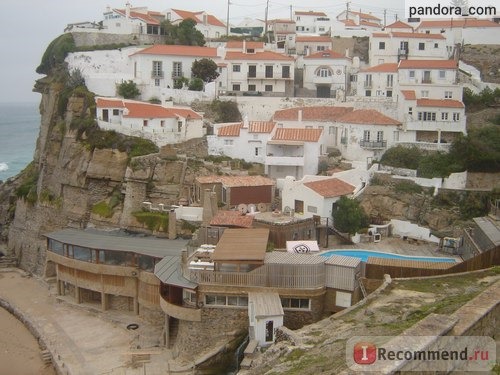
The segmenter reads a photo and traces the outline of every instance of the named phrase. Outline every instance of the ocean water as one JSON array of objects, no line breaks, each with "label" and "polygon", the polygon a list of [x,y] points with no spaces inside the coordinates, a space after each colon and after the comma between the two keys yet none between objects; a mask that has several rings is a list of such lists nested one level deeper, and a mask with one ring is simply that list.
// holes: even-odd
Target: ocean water
[{"label": "ocean water", "polygon": [[16,175],[32,161],[40,124],[39,103],[0,103],[0,180],[4,181],[8,178]]}]

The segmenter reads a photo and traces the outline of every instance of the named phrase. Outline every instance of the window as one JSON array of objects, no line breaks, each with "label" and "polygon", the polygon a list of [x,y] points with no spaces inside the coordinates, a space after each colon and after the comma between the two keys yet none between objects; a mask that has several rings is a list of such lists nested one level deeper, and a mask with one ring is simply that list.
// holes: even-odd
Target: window
[{"label": "window", "polygon": [[160,121],[160,126],[163,127],[165,126],[165,121],[163,120]]},{"label": "window", "polygon": [[444,97],[446,98],[444,99],[451,99],[452,97],[452,91],[445,91]]},{"label": "window", "polygon": [[331,135],[335,134],[335,127],[333,126],[329,126],[329,135]]},{"label": "window", "polygon": [[446,71],[444,70],[440,70],[439,73],[439,78],[441,79],[445,79],[446,75]]},{"label": "window", "polygon": [[319,32],[324,32],[325,31],[325,27],[320,27],[318,28]]},{"label": "window", "polygon": [[363,135],[363,140],[366,141],[370,141],[370,131],[368,130],[364,130]]},{"label": "window", "polygon": [[290,78],[290,66],[282,66],[282,78]]},{"label": "window", "polygon": [[177,131],[180,132],[181,132],[183,124],[182,121],[178,121],[177,124],[178,126]]},{"label": "window", "polygon": [[119,114],[119,110],[117,109],[113,109],[113,116],[118,116]]},{"label": "window", "polygon": [[399,131],[393,131],[393,140],[396,142],[400,141],[399,140]]},{"label": "window", "polygon": [[448,120],[448,114],[447,112],[443,112],[442,114],[441,112],[441,120],[446,120],[444,121]]},{"label": "window", "polygon": [[214,306],[225,306],[244,307],[248,306],[248,297],[240,296],[236,296],[214,295],[205,295],[205,304]]},{"label": "window", "polygon": [[234,141],[230,139],[225,139],[224,141],[224,145],[229,146],[233,145]]},{"label": "window", "polygon": [[317,72],[317,76],[322,77],[327,77],[332,75],[332,73],[330,69],[328,68],[320,68]]},{"label": "window", "polygon": [[268,92],[272,92],[273,90],[273,85],[265,85],[265,91]]},{"label": "window", "polygon": [[240,91],[240,84],[233,84],[233,91]]},{"label": "window", "polygon": [[427,90],[422,90],[421,93],[421,97],[424,98],[428,98],[429,94],[429,91]]},{"label": "window", "polygon": [[413,114],[413,109],[414,108],[410,107],[408,109],[408,114],[411,115]]},{"label": "window", "polygon": [[194,304],[197,302],[196,293],[185,289],[183,289],[183,300],[189,303]]},{"label": "window", "polygon": [[255,53],[255,49],[251,48],[248,48],[246,51],[246,53],[252,54]]},{"label": "window", "polygon": [[162,61],[153,61],[152,64],[152,77],[155,78],[163,78],[162,63]]},{"label": "window", "polygon": [[372,76],[371,74],[367,74],[365,77],[365,81],[364,84],[365,88],[370,88],[372,85]]},{"label": "window", "polygon": [[371,95],[371,90],[366,90],[365,92],[365,96],[368,97],[372,96]]},{"label": "window", "polygon": [[453,113],[453,121],[459,121],[460,119],[460,113]]},{"label": "window", "polygon": [[376,96],[384,96],[382,94],[382,90],[376,90]]},{"label": "window", "polygon": [[255,156],[259,156],[259,149],[260,148],[256,147],[254,149]]},{"label": "window", "polygon": [[254,84],[250,84],[252,85],[248,85],[248,91],[250,91],[255,92],[256,90],[256,85]]},{"label": "window", "polygon": [[388,97],[392,97],[392,90],[387,90],[386,93],[387,98]]},{"label": "window", "polygon": [[173,66],[172,73],[173,77],[182,77],[182,62],[173,62]]},{"label": "window", "polygon": [[159,78],[155,78],[154,80],[154,84],[156,87],[160,86],[160,82],[161,82]]},{"label": "window", "polygon": [[410,70],[409,73],[409,78],[415,78],[415,72],[414,70]]},{"label": "window", "polygon": [[439,48],[439,44],[438,43],[434,43],[434,48]]},{"label": "window", "polygon": [[425,43],[421,42],[420,44],[419,42],[418,49],[423,51],[424,49],[425,51]]},{"label": "window", "polygon": [[267,65],[265,68],[265,77],[268,78],[273,78],[273,66],[271,65]]},{"label": "window", "polygon": [[436,113],[434,112],[418,112],[418,120],[421,121],[436,121]]},{"label": "window", "polygon": [[146,127],[148,126],[148,120],[143,120],[143,126]]},{"label": "window", "polygon": [[241,66],[239,65],[233,65],[232,67],[232,71],[235,72],[240,72],[241,70]]},{"label": "window", "polygon": [[307,212],[312,213],[317,213],[317,207],[308,205],[307,208]]},{"label": "window", "polygon": [[387,87],[393,87],[394,76],[392,74],[388,74],[387,77]]},{"label": "window", "polygon": [[325,50],[325,46],[317,46],[317,51],[324,51]]},{"label": "window", "polygon": [[379,50],[385,50],[385,42],[379,42]]},{"label": "window", "polygon": [[304,211],[304,201],[300,200],[295,200],[294,203],[294,209],[296,213],[303,213]]},{"label": "window", "polygon": [[288,309],[302,309],[309,310],[310,308],[310,299],[298,298],[281,298],[281,303],[283,308]]},{"label": "window", "polygon": [[422,83],[431,83],[431,72],[429,71],[424,71],[423,74],[422,79]]},{"label": "window", "polygon": [[377,131],[377,142],[382,142],[384,138],[384,132],[382,131]]}]

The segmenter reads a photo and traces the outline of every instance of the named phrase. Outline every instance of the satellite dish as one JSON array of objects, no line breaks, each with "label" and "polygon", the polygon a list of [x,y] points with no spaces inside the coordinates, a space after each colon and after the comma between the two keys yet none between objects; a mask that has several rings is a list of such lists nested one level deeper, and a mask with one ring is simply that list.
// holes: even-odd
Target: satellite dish
[{"label": "satellite dish", "polygon": [[238,205],[238,211],[242,214],[246,214],[248,212],[248,208],[247,205],[242,203]]},{"label": "satellite dish", "polygon": [[261,212],[266,212],[267,210],[267,205],[264,203],[259,203],[257,207],[260,213]]},{"label": "satellite dish", "polygon": [[249,204],[248,207],[248,212],[251,213],[256,213],[256,205],[254,204]]}]

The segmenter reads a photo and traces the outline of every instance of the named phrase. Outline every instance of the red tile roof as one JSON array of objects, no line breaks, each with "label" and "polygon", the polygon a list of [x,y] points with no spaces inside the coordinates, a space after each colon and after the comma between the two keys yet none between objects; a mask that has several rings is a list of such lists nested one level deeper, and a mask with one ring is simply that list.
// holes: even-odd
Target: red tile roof
[{"label": "red tile roof", "polygon": [[305,11],[295,11],[294,14],[297,15],[310,15],[314,16],[327,17],[327,15],[323,12]]},{"label": "red tile roof", "polygon": [[394,37],[401,38],[408,38],[427,39],[445,39],[444,35],[438,34],[417,33],[405,32],[393,32],[390,34]]},{"label": "red tile roof", "polygon": [[277,128],[272,140],[285,141],[291,141],[312,142],[316,142],[320,139],[323,129],[314,129],[292,128]]},{"label": "red tile roof", "polygon": [[372,22],[361,20],[359,24],[361,25],[359,26],[365,26],[381,28],[382,26],[380,24]]},{"label": "red tile roof", "polygon": [[404,96],[405,100],[416,100],[416,95],[414,90],[401,90],[402,95]]},{"label": "red tile roof", "polygon": [[345,24],[345,26],[359,26],[353,21],[355,20],[349,19],[343,19],[345,20],[341,20],[339,21]]},{"label": "red tile roof", "polygon": [[322,196],[326,198],[338,197],[345,195],[352,194],[355,189],[356,188],[352,185],[336,178],[327,179],[309,182],[304,183],[304,185],[317,193]]},{"label": "red tile roof", "polygon": [[347,57],[346,56],[334,51],[330,50],[323,50],[325,51],[320,51],[310,55],[303,57],[306,59],[340,59],[344,58],[347,59],[351,59]]},{"label": "red tile roof", "polygon": [[185,56],[202,57],[217,57],[217,48],[204,47],[198,46],[170,45],[163,45],[159,44],[144,49],[139,51],[134,54],[163,55]]},{"label": "red tile roof", "polygon": [[275,182],[271,179],[259,175],[253,176],[224,176],[212,175],[210,176],[200,176],[196,177],[196,181],[201,184],[209,184],[220,183],[227,187],[252,186],[274,186]]},{"label": "red tile roof", "polygon": [[397,120],[384,115],[377,111],[372,109],[359,109],[346,114],[337,120],[339,122],[355,124],[378,125],[399,125],[402,123]]},{"label": "red tile roof", "polygon": [[323,106],[315,106],[313,107],[297,107],[280,110],[276,111],[273,117],[273,121],[298,121],[298,116],[299,110],[302,111],[302,121],[334,121],[339,117],[353,110],[353,107],[345,107]]},{"label": "red tile roof", "polygon": [[242,123],[236,123],[238,124],[234,124],[225,126],[219,128],[218,131],[217,135],[220,137],[239,137],[240,133],[240,129],[243,127]]},{"label": "red tile roof", "polygon": [[458,65],[455,60],[401,60],[398,69],[426,69],[424,68],[433,69],[457,69]]},{"label": "red tile roof", "polygon": [[413,27],[399,20],[391,24],[386,26],[386,28],[408,28],[413,29]]},{"label": "red tile roof", "polygon": [[417,99],[417,106],[420,107],[438,107],[459,108],[464,108],[464,104],[461,102],[457,100],[447,99]]},{"label": "red tile roof", "polygon": [[[172,11],[173,11],[179,15],[183,20],[188,19],[192,19],[198,23],[203,23],[203,12],[194,12],[176,9],[172,9]],[[209,25],[216,26],[225,27],[226,25],[221,21],[214,16],[209,14],[207,14],[207,22]]]},{"label": "red tile roof", "polygon": [[451,19],[447,20],[432,20],[422,21],[418,27],[418,29],[433,28],[455,28],[460,27],[464,28],[475,27],[482,27],[480,28],[489,27],[500,27],[498,23],[485,19],[478,19],[464,18],[460,17],[460,18]]},{"label": "red tile roof", "polygon": [[295,58],[278,53],[269,51],[265,51],[263,52],[250,53],[236,52],[227,52],[224,60],[280,60],[293,61]]},{"label": "red tile roof", "polygon": [[193,119],[202,119],[201,115],[188,108],[166,107],[154,104],[135,101],[128,101],[98,98],[97,97],[96,104],[98,108],[126,108],[129,112],[123,115],[125,118],[174,118],[179,117]]},{"label": "red tile roof", "polygon": [[[155,25],[159,25],[160,23],[158,19],[153,17],[153,15],[159,16],[162,15],[157,12],[150,12],[144,13],[138,12],[131,10],[130,13],[130,17],[133,18],[139,19],[143,21],[148,24]],[[126,10],[124,9],[112,9],[116,12],[120,14],[125,17],[126,15]]]},{"label": "red tile roof", "polygon": [[275,122],[257,121],[253,121],[249,123],[249,132],[252,133],[271,133],[274,128],[276,123]]},{"label": "red tile roof", "polygon": [[373,32],[372,35],[372,37],[383,38],[390,38],[390,34],[388,33],[383,33]]},{"label": "red tile roof", "polygon": [[332,42],[332,38],[328,36],[297,36],[296,38],[296,42],[327,42],[331,43]]},{"label": "red tile roof", "polygon": [[380,21],[381,19],[377,17],[370,14],[360,12],[350,11],[348,12],[351,14],[353,14],[359,16],[360,18],[376,20]]},{"label": "red tile roof", "polygon": [[[264,47],[264,42],[248,41],[246,41],[245,44],[246,48],[255,49],[263,49]],[[237,49],[235,48],[242,49],[243,47],[243,41],[233,40],[231,40],[226,43],[226,48],[230,49],[228,48]]]},{"label": "red tile roof", "polygon": [[210,220],[210,225],[215,226],[233,227],[244,228],[251,228],[253,221],[253,215],[243,215],[238,211],[218,211],[216,215]]},{"label": "red tile roof", "polygon": [[396,63],[385,63],[383,64],[377,65],[360,71],[364,72],[397,72],[398,68],[398,64]]}]

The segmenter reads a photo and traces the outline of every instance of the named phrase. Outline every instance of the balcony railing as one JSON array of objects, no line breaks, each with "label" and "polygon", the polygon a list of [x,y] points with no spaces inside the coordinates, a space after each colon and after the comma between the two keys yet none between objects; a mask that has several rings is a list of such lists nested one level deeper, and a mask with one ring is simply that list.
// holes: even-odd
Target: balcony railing
[{"label": "balcony railing", "polygon": [[173,71],[171,76],[172,76],[173,79],[179,78],[183,77],[182,72],[175,72]]},{"label": "balcony railing", "polygon": [[431,78],[423,78],[421,82],[425,84],[431,84],[432,82]]},{"label": "balcony railing", "polygon": [[372,83],[371,81],[367,82],[365,80],[364,84],[364,88],[372,88]]},{"label": "balcony railing", "polygon": [[278,156],[268,155],[265,160],[265,164],[267,165],[282,166],[304,166],[305,162],[303,156]]},{"label": "balcony railing", "polygon": [[170,302],[162,295],[160,299],[160,306],[163,311],[170,316],[171,316],[180,320],[195,321],[201,321],[201,309],[197,308],[186,307],[177,305]]},{"label": "balcony railing", "polygon": [[376,141],[362,140],[360,141],[360,145],[362,148],[379,149],[386,148],[387,146],[387,141],[384,140],[380,141]]},{"label": "balcony railing", "polygon": [[152,71],[151,74],[151,78],[156,79],[160,78],[164,78],[164,71]]}]

